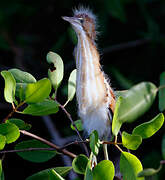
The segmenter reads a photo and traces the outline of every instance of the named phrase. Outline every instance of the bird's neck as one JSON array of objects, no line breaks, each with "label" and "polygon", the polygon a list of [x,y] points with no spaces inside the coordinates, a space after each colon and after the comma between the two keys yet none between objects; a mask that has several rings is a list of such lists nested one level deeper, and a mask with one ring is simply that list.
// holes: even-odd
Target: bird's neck
[{"label": "bird's neck", "polygon": [[78,42],[75,54],[76,59],[77,75],[77,98],[79,106],[79,108],[86,109],[91,109],[88,107],[97,108],[98,104],[106,103],[107,99],[107,88],[108,84],[100,68],[100,64],[99,60],[100,60],[99,54],[95,45],[92,41],[86,34],[87,33],[83,32],[79,34],[78,35]]}]

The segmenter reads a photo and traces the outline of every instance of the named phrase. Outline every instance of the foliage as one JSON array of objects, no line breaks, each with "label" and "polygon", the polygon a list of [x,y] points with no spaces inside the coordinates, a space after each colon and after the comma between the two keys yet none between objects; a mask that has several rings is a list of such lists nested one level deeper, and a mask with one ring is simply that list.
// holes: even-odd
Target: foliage
[{"label": "foliage", "polygon": [[[73,170],[77,175],[77,179],[93,180],[94,179],[113,179],[116,175],[114,168],[113,154],[109,154],[110,160],[104,160],[102,157],[104,145],[108,145],[108,151],[113,146],[114,151],[121,153],[120,158],[120,172],[124,179],[151,179],[158,180],[164,178],[165,170],[163,166],[165,157],[164,115],[165,105],[165,86],[164,57],[165,40],[164,35],[165,1],[161,0],[146,0],[142,1],[136,0],[97,0],[93,1],[83,0],[76,1],[70,0],[53,1],[49,0],[44,2],[38,1],[2,0],[0,8],[0,43],[1,59],[0,63],[1,75],[1,85],[0,94],[1,98],[0,147],[1,158],[0,161],[0,180],[13,178],[13,173],[21,179],[33,180],[38,179],[68,179],[67,175]],[[76,104],[74,100],[76,81],[76,70],[71,71],[74,67],[72,54],[73,48],[77,43],[77,38],[73,30],[64,23],[60,17],[64,15],[71,14],[72,9],[79,6],[79,4],[89,6],[98,16],[98,23],[97,30],[101,32],[98,38],[98,48],[104,53],[101,56],[103,67],[106,73],[111,75],[111,83],[115,90],[125,89],[121,91],[115,91],[117,102],[112,124],[112,136],[111,140],[105,141],[99,138],[97,132],[93,131],[87,140],[82,141],[83,127],[81,120],[76,120],[75,116],[76,112]],[[58,127],[58,131],[67,139],[68,136],[79,133],[80,140],[76,136],[76,140],[61,147],[51,142],[53,140],[46,135],[49,133],[41,120],[42,116],[51,115],[54,125]],[[70,166],[62,167],[62,161],[59,162],[59,156],[66,157],[62,155],[70,156],[72,163]],[[21,168],[26,167],[26,174],[21,175]],[[90,154],[86,153],[83,143],[88,147]],[[70,126],[66,118],[71,119]],[[16,152],[16,154],[7,155],[12,152]],[[9,157],[14,156],[14,161]],[[160,82],[157,81],[160,74]],[[14,170],[17,168],[19,173]],[[47,54],[50,49],[52,51]],[[44,74],[48,71],[48,75]],[[17,159],[17,155],[21,157]],[[30,164],[26,163],[26,159]],[[75,121],[72,121],[72,116]]]},{"label": "foliage", "polygon": [[[120,171],[124,180],[144,179],[144,176],[151,176],[159,172],[161,168],[156,170],[152,168],[143,170],[143,167],[139,159],[131,153],[123,151],[120,144],[130,150],[136,150],[141,144],[143,139],[149,138],[155,134],[162,126],[164,122],[164,116],[162,112],[151,120],[143,123],[137,126],[132,130],[132,134],[130,134],[125,131],[122,132],[121,143],[117,141],[118,134],[124,122],[125,123],[131,123],[144,114],[152,105],[157,94],[163,88],[157,88],[152,82],[143,82],[138,84],[123,92],[117,91],[118,97],[112,123],[112,132],[115,137],[115,141],[100,141],[97,131],[93,131],[90,135],[89,139],[84,142],[88,143],[91,151],[90,157],[88,157],[84,154],[75,155],[67,150],[61,150],[61,148],[51,142],[44,139],[29,132],[31,125],[27,124],[24,120],[10,117],[15,113],[27,114],[34,116],[41,116],[58,113],[59,107],[65,110],[67,103],[72,100],[75,94],[76,82],[76,70],[72,71],[68,81],[68,99],[63,107],[56,99],[57,89],[60,86],[63,74],[63,70],[62,59],[57,55],[52,52],[47,55],[48,59],[54,62],[55,71],[54,74],[55,78],[48,72],[50,80],[47,77],[37,81],[31,74],[17,69],[11,69],[7,71],[2,71],[1,74],[5,81],[4,96],[6,101],[12,104],[13,110],[3,121],[0,125],[0,149],[3,150],[6,144],[12,143],[17,141],[21,133],[33,138],[32,140],[21,141],[15,145],[15,152],[21,157],[26,160],[39,163],[44,162],[49,160],[61,152],[74,158],[72,162],[72,167],[60,167],[47,169],[37,173],[27,178],[28,179],[43,179],[47,177],[64,180],[64,176],[73,168],[76,173],[84,175],[84,179],[102,179],[106,180],[113,179],[115,175],[115,170],[113,162],[109,160],[101,160],[97,165],[97,157],[102,146],[102,144],[111,144],[121,151],[120,160]],[[75,123],[71,122],[71,128],[77,132],[83,130],[82,122],[78,119]],[[20,83],[24,83],[24,88],[21,94],[19,93],[15,93],[17,87],[18,92],[23,88],[16,85]],[[54,94],[51,93],[51,86],[54,86]],[[163,139],[162,149],[164,153],[164,141]],[[1,165],[1,173],[2,171],[2,163]],[[60,65],[58,70],[59,63]]]}]

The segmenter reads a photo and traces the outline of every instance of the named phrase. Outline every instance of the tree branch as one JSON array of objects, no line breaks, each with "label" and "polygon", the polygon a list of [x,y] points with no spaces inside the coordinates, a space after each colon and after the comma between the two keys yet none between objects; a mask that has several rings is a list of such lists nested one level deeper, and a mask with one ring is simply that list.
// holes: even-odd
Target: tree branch
[{"label": "tree branch", "polygon": [[21,133],[25,135],[29,136],[42,142],[46,144],[60,152],[64,154],[73,158],[77,157],[76,156],[76,155],[70,152],[65,149],[62,149],[58,146],[47,140],[36,135],[31,133],[24,130],[20,130]]}]

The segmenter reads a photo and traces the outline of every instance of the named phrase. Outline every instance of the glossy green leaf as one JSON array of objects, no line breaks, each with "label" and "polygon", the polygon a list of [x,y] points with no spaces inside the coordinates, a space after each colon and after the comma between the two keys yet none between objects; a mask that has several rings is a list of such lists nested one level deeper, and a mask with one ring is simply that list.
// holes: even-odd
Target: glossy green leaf
[{"label": "glossy green leaf", "polygon": [[57,90],[57,89],[59,86],[63,78],[64,71],[64,67],[63,62],[60,56],[57,54],[53,52],[49,52],[47,55],[47,61],[49,64],[53,64],[53,68],[48,70],[48,75],[51,82],[55,90]]},{"label": "glossy green leaf", "polygon": [[165,160],[165,135],[164,133],[162,140],[162,146],[161,147],[163,159]]},{"label": "glossy green leaf", "polygon": [[15,124],[7,122],[7,123],[0,124],[0,134],[6,137],[6,142],[7,144],[11,143],[15,141],[19,138],[20,134],[19,129]]},{"label": "glossy green leaf", "polygon": [[21,130],[30,130],[31,126],[31,125],[24,122],[23,120],[15,118],[12,118],[6,121],[14,124]]},{"label": "glossy green leaf", "polygon": [[74,159],[72,162],[72,166],[74,171],[79,174],[84,174],[86,169],[86,167],[88,163],[88,159],[85,155],[81,154],[79,155],[75,158]]},{"label": "glossy green leaf", "polygon": [[60,175],[60,176],[65,177],[69,172],[72,168],[73,167],[55,167],[57,168],[46,169],[37,173],[34,174],[26,179],[27,180],[56,180],[54,175],[54,179],[50,179],[53,177],[54,173],[53,171],[54,171]]},{"label": "glossy green leaf", "polygon": [[144,178],[142,177],[137,177],[138,173],[142,171],[143,169],[142,165],[140,161],[137,157],[130,153],[126,152],[122,151],[124,152],[121,152],[120,163],[120,170],[123,176],[123,180],[144,180]]},{"label": "glossy green leaf", "polygon": [[93,171],[93,180],[113,180],[115,173],[115,169],[113,164],[112,161],[106,160],[102,160],[104,161],[99,162],[96,166]]},{"label": "glossy green leaf", "polygon": [[95,129],[90,135],[90,148],[94,155],[97,156],[99,151],[100,144],[99,141],[98,133]]},{"label": "glossy green leaf", "polygon": [[46,99],[49,95],[51,91],[51,84],[49,80],[50,79],[44,78],[40,80],[35,83],[31,83],[27,84],[25,95],[25,101],[28,103],[36,103],[44,101],[44,99]]},{"label": "glossy green leaf", "polygon": [[[38,150],[34,151],[18,152],[16,153],[24,159],[29,161],[38,163],[47,161],[54,157],[56,155],[56,151],[54,150],[55,151],[43,150]],[[49,148],[49,146],[45,144],[42,143],[42,142],[35,140],[26,140],[28,141],[23,141],[17,144],[15,148],[17,150],[21,149],[36,148]]]},{"label": "glossy green leaf", "polygon": [[35,83],[36,81],[36,80],[30,73],[17,69],[11,69],[7,71],[11,72],[14,77],[16,81],[16,83]]},{"label": "glossy green leaf", "polygon": [[122,133],[122,142],[123,146],[127,148],[128,149],[132,150],[136,150],[140,145],[142,142],[142,137],[138,135],[135,135],[129,134],[124,131]]},{"label": "glossy green leaf", "polygon": [[[77,120],[75,121],[74,122],[75,126],[77,127],[78,131],[82,131],[83,129],[83,125],[81,120]],[[74,130],[75,130],[74,126],[71,124],[71,128]]]},{"label": "glossy green leaf", "polygon": [[50,178],[52,180],[66,180],[58,174],[53,168],[52,170],[49,171],[51,171]]},{"label": "glossy green leaf", "polygon": [[145,169],[142,171],[138,173],[138,177],[141,177],[152,176],[156,174],[162,169],[162,165],[159,165],[161,166],[157,169],[149,168]]},{"label": "glossy green leaf", "polygon": [[4,147],[6,143],[6,137],[0,134],[0,149],[1,151]]},{"label": "glossy green leaf", "polygon": [[118,111],[118,120],[123,123],[126,122],[132,122],[138,118],[146,112],[151,106],[156,96],[157,92],[157,87],[153,84],[149,82],[143,82],[134,86],[130,89],[128,90],[123,99],[120,105],[120,107]]},{"label": "glossy green leaf", "polygon": [[15,100],[15,94],[16,86],[16,82],[12,74],[8,71],[2,71],[1,74],[3,77],[5,81],[4,96],[6,101],[10,103],[13,103]]},{"label": "glossy green leaf", "polygon": [[120,130],[122,124],[123,123],[119,121],[119,111],[121,104],[123,100],[123,99],[120,95],[117,100],[114,113],[112,123],[112,132],[116,137],[117,135]]},{"label": "glossy green leaf", "polygon": [[148,138],[155,134],[162,126],[164,122],[164,115],[161,113],[159,114],[154,118],[150,121],[144,123],[134,128],[133,132],[132,133],[132,134],[137,135],[139,135],[144,139]]},{"label": "glossy green leaf", "polygon": [[74,97],[76,90],[76,69],[75,69],[71,72],[68,82],[68,101],[71,101]]},{"label": "glossy green leaf", "polygon": [[16,97],[18,97],[19,98],[21,102],[25,100],[25,94],[27,83],[16,83],[16,92],[15,93]]},{"label": "glossy green leaf", "polygon": [[27,114],[35,116],[40,116],[54,114],[58,112],[59,108],[58,104],[53,100],[51,100],[45,99],[43,102],[31,104],[26,107],[22,113],[25,114]]},{"label": "glossy green leaf", "polygon": [[161,112],[165,110],[165,72],[163,72],[160,76],[160,87],[163,87],[159,89],[159,109]]},{"label": "glossy green leaf", "polygon": [[90,157],[89,157],[85,172],[84,176],[84,180],[93,180],[93,175],[92,168],[94,161],[96,163],[97,162],[96,157],[93,153],[92,151],[90,154]]}]

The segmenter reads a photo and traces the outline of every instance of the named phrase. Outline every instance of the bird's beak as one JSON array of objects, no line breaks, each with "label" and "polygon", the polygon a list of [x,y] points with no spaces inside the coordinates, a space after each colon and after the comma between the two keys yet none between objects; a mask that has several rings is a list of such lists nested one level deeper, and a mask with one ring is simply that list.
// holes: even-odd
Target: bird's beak
[{"label": "bird's beak", "polygon": [[80,24],[79,20],[77,18],[73,17],[69,17],[63,16],[62,19],[69,22],[69,23],[74,24]]}]

